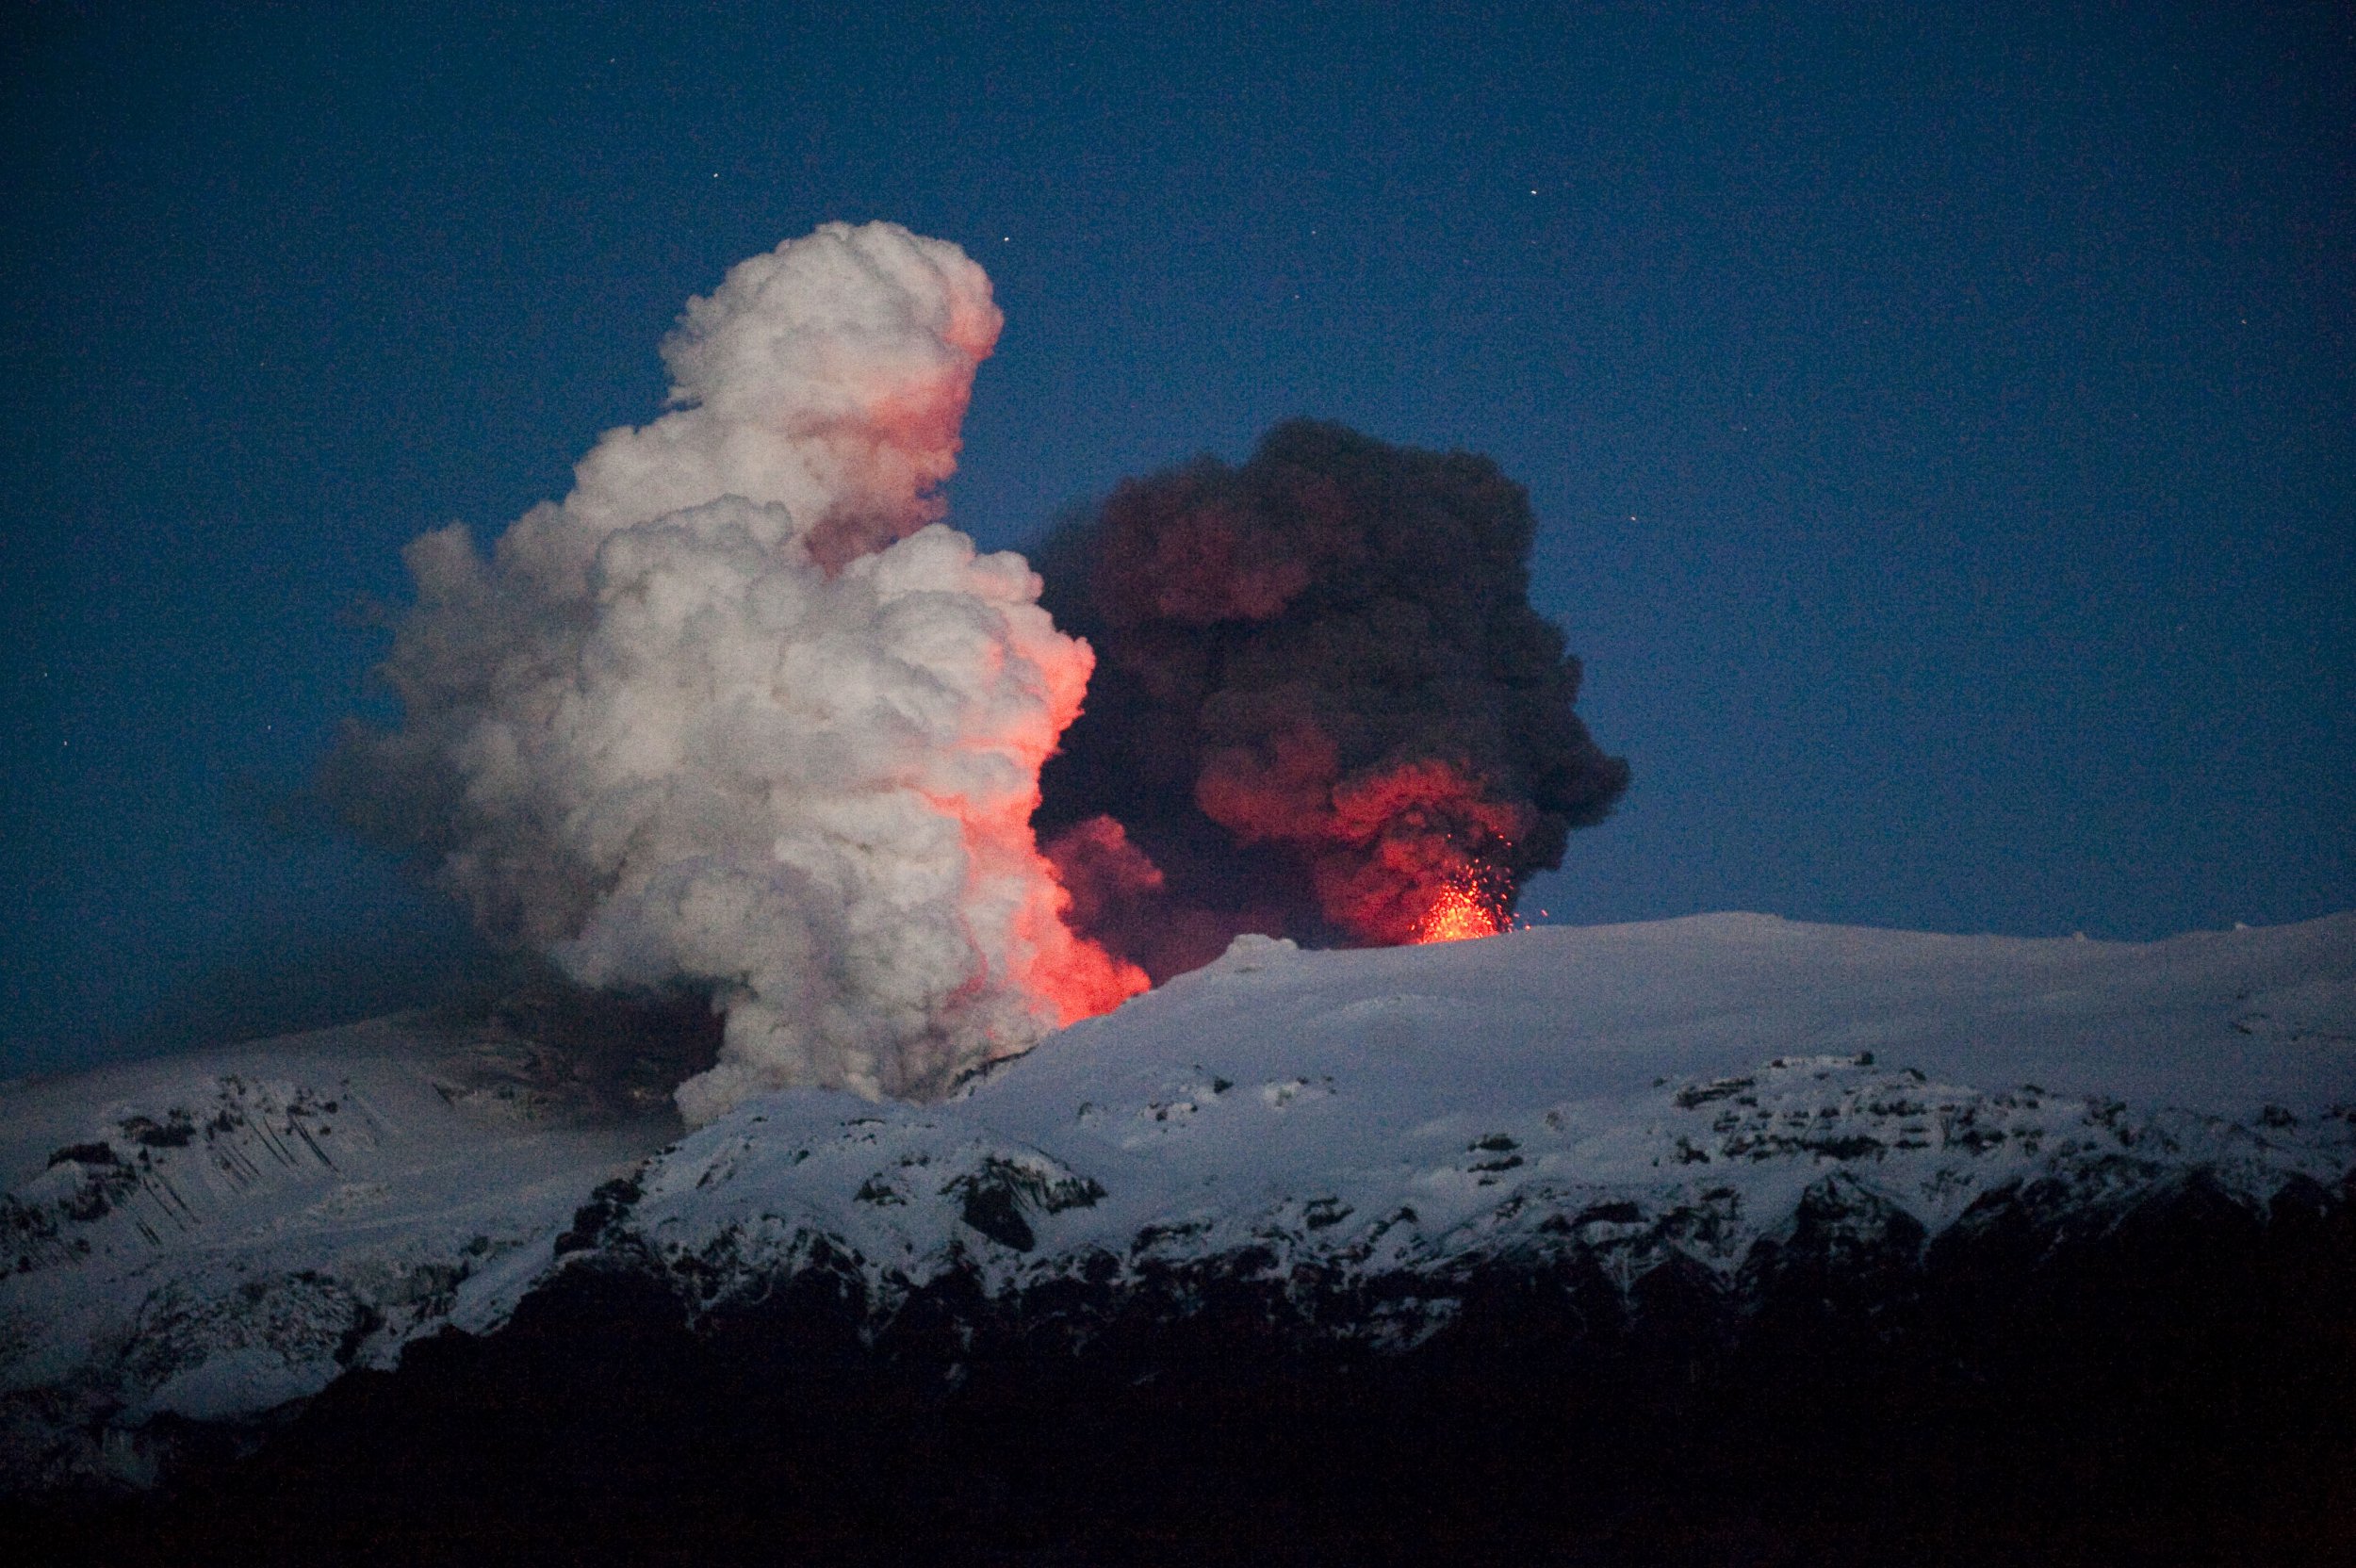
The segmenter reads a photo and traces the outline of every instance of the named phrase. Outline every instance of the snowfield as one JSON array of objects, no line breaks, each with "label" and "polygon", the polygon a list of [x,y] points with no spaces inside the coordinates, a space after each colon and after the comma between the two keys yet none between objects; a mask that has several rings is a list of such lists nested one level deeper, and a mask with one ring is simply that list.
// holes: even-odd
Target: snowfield
[{"label": "snowfield", "polygon": [[1077,1282],[1109,1299],[1209,1263],[1297,1288],[1317,1330],[1378,1350],[1412,1347],[1449,1320],[1452,1279],[1496,1259],[1582,1254],[1625,1290],[1672,1259],[1739,1286],[1802,1222],[1832,1214],[1918,1249],[2001,1198],[2100,1219],[2124,1197],[2195,1177],[2256,1209],[2289,1192],[2344,1193],[2356,1167],[2356,915],[2139,944],[1919,935],[1718,915],[1612,928],[1548,928],[1439,947],[1316,953],[1246,937],[1218,963],[1055,1037],[941,1104],[872,1103],[832,1092],[775,1094],[687,1135],[666,1107],[588,1088],[532,1043],[399,1019],[0,1088],[0,1439],[10,1486],[153,1482],[186,1423],[251,1423],[313,1396],[352,1366],[392,1366],[420,1335],[496,1331],[536,1288],[585,1266],[661,1279],[691,1320],[760,1298],[809,1266],[850,1271],[876,1332],[915,1291],[961,1273],[990,1300]]}]

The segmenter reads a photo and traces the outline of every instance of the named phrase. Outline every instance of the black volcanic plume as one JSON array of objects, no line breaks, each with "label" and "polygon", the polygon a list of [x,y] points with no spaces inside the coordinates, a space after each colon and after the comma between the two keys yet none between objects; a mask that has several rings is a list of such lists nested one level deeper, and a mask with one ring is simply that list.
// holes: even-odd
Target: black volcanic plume
[{"label": "black volcanic plume", "polygon": [[1533,522],[1526,493],[1485,457],[1394,447],[1337,425],[1301,420],[1277,426],[1239,468],[1210,459],[1120,486],[1095,514],[1067,521],[1035,556],[1057,627],[1091,641],[1099,660],[1084,710],[1043,772],[1039,836],[1073,897],[1073,928],[1144,966],[1156,981],[1208,960],[1241,930],[1368,946],[1420,940],[1443,900],[1472,894],[1501,923],[1529,875],[1560,865],[1570,830],[1600,822],[1628,783],[1627,763],[1603,754],[1573,710],[1582,671],[1561,635],[1527,600]]}]

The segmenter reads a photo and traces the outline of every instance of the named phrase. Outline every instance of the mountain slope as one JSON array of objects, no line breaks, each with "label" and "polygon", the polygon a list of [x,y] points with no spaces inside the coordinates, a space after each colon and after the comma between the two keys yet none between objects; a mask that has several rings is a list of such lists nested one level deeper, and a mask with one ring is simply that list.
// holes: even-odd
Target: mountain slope
[{"label": "mountain slope", "polygon": [[876,1104],[814,1091],[758,1101],[691,1135],[637,1102],[583,1091],[550,1052],[511,1037],[454,1038],[409,1020],[8,1088],[0,1114],[14,1271],[0,1286],[0,1364],[11,1481],[37,1488],[101,1478],[146,1485],[180,1460],[192,1429],[256,1434],[357,1369],[404,1367],[392,1385],[546,1333],[576,1302],[628,1299],[631,1331],[776,1347],[823,1319],[847,1352],[925,1389],[1078,1365],[1104,1387],[1141,1387],[1203,1352],[1445,1364],[1475,1343],[1525,1358],[1531,1336],[1623,1348],[1651,1334],[1684,1362],[1747,1337],[1901,1339],[1944,1310],[1947,1338],[1978,1334],[1952,1304],[1991,1290],[1977,1321],[1995,1325],[2053,1258],[2086,1258],[2144,1231],[2241,1236],[2344,1214],[2356,1164],[2356,916],[2138,945],[1922,936],[1719,916],[1412,949],[1316,954],[1246,938],[1220,962],[1065,1033],[939,1105]]}]

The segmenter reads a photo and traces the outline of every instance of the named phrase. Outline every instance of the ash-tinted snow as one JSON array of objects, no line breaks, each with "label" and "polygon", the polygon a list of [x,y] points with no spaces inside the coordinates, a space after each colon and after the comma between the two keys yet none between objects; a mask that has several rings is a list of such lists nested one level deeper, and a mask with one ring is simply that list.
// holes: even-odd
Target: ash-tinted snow
[{"label": "ash-tinted snow", "polygon": [[[253,1415],[317,1391],[351,1364],[385,1364],[418,1332],[494,1327],[551,1271],[590,1264],[657,1271],[692,1315],[760,1294],[820,1251],[858,1267],[875,1314],[952,1269],[1000,1294],[1059,1276],[1108,1289],[1186,1263],[1226,1257],[1271,1277],[1445,1276],[1478,1260],[1582,1249],[1623,1281],[1677,1255],[1731,1279],[1810,1201],[1872,1202],[1936,1234],[1988,1193],[2039,1179],[2089,1200],[2195,1171],[2257,1202],[2296,1179],[2339,1186],[2356,1162],[2356,916],[2138,945],[1883,933],[1731,915],[1399,950],[1317,954],[1247,938],[1219,963],[1060,1035],[941,1105],[876,1104],[821,1091],[761,1098],[683,1138],[675,1120],[597,1115],[469,1052],[393,1022],[8,1088],[0,1102],[9,1275],[0,1285],[0,1383],[11,1472],[20,1482],[95,1472],[140,1478],[144,1425],[164,1411],[206,1420]],[[1334,1328],[1372,1343],[1412,1343],[1449,1310],[1438,1288],[1418,1306]]]}]

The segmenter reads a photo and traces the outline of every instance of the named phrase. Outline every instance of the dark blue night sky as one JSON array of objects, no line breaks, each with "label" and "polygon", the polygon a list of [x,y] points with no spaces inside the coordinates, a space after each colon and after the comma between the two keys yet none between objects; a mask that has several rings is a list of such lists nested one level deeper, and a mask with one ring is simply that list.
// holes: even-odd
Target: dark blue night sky
[{"label": "dark blue night sky", "polygon": [[977,384],[951,517],[991,547],[1023,546],[1060,507],[1201,450],[1237,460],[1272,421],[1306,413],[1399,442],[1484,450],[1529,488],[1543,524],[1534,596],[1589,665],[1580,711],[1637,782],[1524,905],[1580,923],[1740,907],[1843,923],[2127,938],[2308,918],[2356,900],[2356,22],[2345,7],[2078,8],[1677,7],[567,7],[73,5],[39,0],[5,23],[5,694],[0,1071],[66,1063],[103,1048],[319,1021],[418,998],[472,961],[453,916],[290,806],[344,715],[384,703],[366,678],[384,643],[354,607],[401,596],[401,545],[454,518],[486,535],[554,494],[597,432],[660,411],[659,338],[731,263],[830,219],[888,218],[960,243],[992,274],[1008,326]]}]

